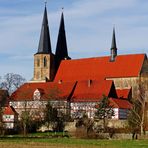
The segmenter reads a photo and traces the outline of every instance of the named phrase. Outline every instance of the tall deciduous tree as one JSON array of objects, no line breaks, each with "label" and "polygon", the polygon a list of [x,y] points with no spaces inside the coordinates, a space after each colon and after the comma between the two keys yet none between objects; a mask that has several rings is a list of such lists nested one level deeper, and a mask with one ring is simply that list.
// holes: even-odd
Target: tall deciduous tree
[{"label": "tall deciduous tree", "polygon": [[7,89],[10,94],[15,90],[26,81],[25,78],[24,79],[21,75],[12,73],[7,73],[6,76],[5,74],[1,83],[1,88],[6,89]]},{"label": "tall deciduous tree", "polygon": [[137,134],[140,129],[142,119],[141,116],[142,118],[141,113],[141,109],[142,107],[140,102],[138,101],[140,100],[132,100],[133,107],[132,108],[129,112],[128,119],[128,123],[130,128],[133,135],[132,138],[133,136],[133,140],[136,134]]},{"label": "tall deciduous tree", "polygon": [[144,119],[148,118],[145,113],[146,113],[146,104],[148,97],[148,90],[147,83],[148,85],[148,80],[143,78],[140,78],[138,82],[137,89],[137,96],[135,100],[134,102],[133,100],[133,107],[130,112],[128,120],[130,128],[131,126],[133,131],[134,129],[139,127],[140,128],[140,132],[143,136],[145,130],[144,128],[146,125],[146,120]]},{"label": "tall deciduous tree", "polygon": [[111,106],[109,98],[103,95],[103,97],[101,101],[99,102],[97,110],[96,115],[98,118],[103,120],[103,124],[104,130],[105,130],[107,126],[106,123],[107,125],[107,120],[113,116],[114,116],[114,111],[112,106]]},{"label": "tall deciduous tree", "polygon": [[140,102],[141,106],[141,119],[140,128],[141,134],[144,134],[145,129],[144,128],[145,124],[145,120],[146,114],[145,116],[146,110],[146,102],[148,98],[148,86],[147,88],[148,80],[146,79],[141,79],[139,80],[138,91],[138,101]]}]

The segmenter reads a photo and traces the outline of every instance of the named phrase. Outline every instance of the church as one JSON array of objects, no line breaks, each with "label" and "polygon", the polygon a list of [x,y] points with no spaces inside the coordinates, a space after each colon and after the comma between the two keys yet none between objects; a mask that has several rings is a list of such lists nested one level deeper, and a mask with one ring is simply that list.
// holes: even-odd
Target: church
[{"label": "church", "polygon": [[111,119],[120,120],[127,118],[128,111],[132,106],[129,100],[132,98],[136,98],[137,94],[138,84],[139,80],[147,79],[148,69],[148,62],[147,55],[143,53],[141,54],[118,55],[116,43],[115,28],[113,30],[112,42],[109,56],[98,57],[77,59],[71,59],[68,54],[68,50],[67,46],[66,35],[64,20],[64,13],[61,14],[61,19],[57,41],[56,50],[55,55],[52,51],[50,37],[50,32],[48,24],[47,8],[45,7],[38,49],[34,56],[34,73],[33,78],[31,81],[24,84],[14,92],[12,94],[10,98],[10,104],[16,111],[19,115],[26,107],[30,112],[35,110],[41,112],[49,100],[53,106],[61,110],[66,113],[70,114],[71,117],[76,118],[80,117],[84,111],[87,113],[88,117],[93,118],[95,115],[97,105],[104,95],[109,98],[112,106],[113,106],[115,114]]}]

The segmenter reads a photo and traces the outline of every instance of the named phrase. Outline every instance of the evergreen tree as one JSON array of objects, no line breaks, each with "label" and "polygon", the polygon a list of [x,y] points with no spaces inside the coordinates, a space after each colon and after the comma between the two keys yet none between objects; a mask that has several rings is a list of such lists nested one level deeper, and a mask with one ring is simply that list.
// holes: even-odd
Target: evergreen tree
[{"label": "evergreen tree", "polygon": [[103,124],[104,130],[105,130],[107,126],[106,123],[107,125],[107,120],[113,116],[114,116],[114,111],[112,106],[111,106],[109,98],[104,95],[103,96],[103,97],[101,101],[99,102],[97,110],[96,115],[98,118],[103,120]]}]

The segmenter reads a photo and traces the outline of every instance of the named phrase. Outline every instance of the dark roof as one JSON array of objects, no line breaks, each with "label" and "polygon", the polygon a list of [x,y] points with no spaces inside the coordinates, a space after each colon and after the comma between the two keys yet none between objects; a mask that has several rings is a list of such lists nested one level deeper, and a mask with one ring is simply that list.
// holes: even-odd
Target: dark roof
[{"label": "dark roof", "polygon": [[111,51],[112,49],[117,50],[116,41],[115,32],[115,28],[113,28],[113,34],[112,38]]},{"label": "dark roof", "polygon": [[67,59],[69,59],[68,54],[67,46],[66,35],[65,31],[64,16],[62,12],[61,19],[59,30],[57,42],[56,49],[55,57],[56,59],[56,68],[58,68],[61,61],[62,60],[66,58]]},{"label": "dark roof", "polygon": [[48,54],[52,53],[51,49],[51,45],[49,32],[48,21],[47,13],[46,6],[45,7],[43,19],[41,31],[39,43],[38,50],[37,54]]}]

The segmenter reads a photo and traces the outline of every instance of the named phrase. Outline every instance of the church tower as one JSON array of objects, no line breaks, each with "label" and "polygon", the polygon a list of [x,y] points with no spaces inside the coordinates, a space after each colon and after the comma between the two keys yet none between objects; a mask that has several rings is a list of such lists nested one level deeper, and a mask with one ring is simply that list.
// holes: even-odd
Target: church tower
[{"label": "church tower", "polygon": [[71,59],[68,55],[67,44],[66,37],[65,28],[64,19],[64,15],[62,11],[60,25],[59,30],[57,42],[55,56],[55,70],[57,71],[60,64],[62,60],[66,60]]},{"label": "church tower", "polygon": [[54,77],[54,56],[51,49],[51,44],[49,31],[48,20],[46,6],[45,4],[45,7],[43,19],[41,30],[40,38],[39,43],[38,50],[36,54],[34,56],[34,76],[33,81],[44,81],[42,82],[48,81],[52,81]]}]

